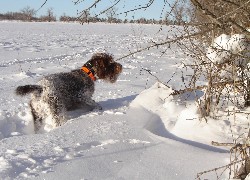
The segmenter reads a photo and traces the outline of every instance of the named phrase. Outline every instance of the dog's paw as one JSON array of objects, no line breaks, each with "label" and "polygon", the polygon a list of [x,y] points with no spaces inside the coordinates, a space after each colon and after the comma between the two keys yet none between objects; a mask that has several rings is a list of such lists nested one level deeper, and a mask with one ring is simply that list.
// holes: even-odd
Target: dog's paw
[{"label": "dog's paw", "polygon": [[102,110],[103,109],[101,105],[97,104],[97,106],[93,109],[98,110]]}]

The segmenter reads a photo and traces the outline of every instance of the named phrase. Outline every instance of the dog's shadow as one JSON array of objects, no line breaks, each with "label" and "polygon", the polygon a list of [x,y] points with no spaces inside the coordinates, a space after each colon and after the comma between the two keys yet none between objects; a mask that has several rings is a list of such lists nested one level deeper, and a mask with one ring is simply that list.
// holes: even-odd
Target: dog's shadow
[{"label": "dog's shadow", "polygon": [[122,107],[126,107],[134,100],[137,95],[133,95],[124,97],[120,98],[114,99],[109,99],[105,101],[103,101],[97,102],[102,106],[102,110],[93,110],[93,107],[86,105],[80,109],[75,110],[67,112],[67,118],[69,119],[73,119],[77,118],[81,116],[89,113],[95,111],[97,112],[110,111],[118,109]]}]

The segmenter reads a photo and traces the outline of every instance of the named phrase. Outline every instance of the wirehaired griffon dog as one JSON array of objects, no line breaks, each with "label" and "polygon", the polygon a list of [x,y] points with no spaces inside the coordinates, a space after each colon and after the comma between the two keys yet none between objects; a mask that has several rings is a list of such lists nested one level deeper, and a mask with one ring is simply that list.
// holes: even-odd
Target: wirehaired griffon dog
[{"label": "wirehaired griffon dog", "polygon": [[[122,65],[114,61],[112,54],[102,53],[97,53],[92,56],[90,60],[85,63],[80,69],[73,70],[70,72],[64,72],[50,75],[46,76],[39,81],[37,85],[30,85],[20,86],[16,88],[16,94],[23,96],[31,93],[32,97],[30,103],[31,112],[33,116],[34,122],[35,132],[37,132],[43,125],[48,124],[52,125],[52,127],[56,127],[60,126],[66,122],[65,112],[69,111],[83,108],[87,106],[93,109],[102,109],[101,106],[92,99],[92,96],[94,92],[94,81],[97,79],[102,79],[112,83],[116,82],[119,75],[122,71]],[[44,120],[49,117],[51,123]]]}]

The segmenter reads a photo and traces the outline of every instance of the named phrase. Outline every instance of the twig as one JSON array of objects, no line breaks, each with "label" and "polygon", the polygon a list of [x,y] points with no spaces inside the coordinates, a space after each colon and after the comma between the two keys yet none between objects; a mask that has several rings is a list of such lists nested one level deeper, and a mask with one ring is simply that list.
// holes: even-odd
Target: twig
[{"label": "twig", "polygon": [[179,36],[178,36],[174,39],[170,40],[160,43],[154,43],[154,44],[138,50],[124,56],[120,58],[116,59],[116,61],[118,61],[122,59],[126,58],[130,56],[146,50],[149,50],[150,48],[157,47],[172,43],[178,42],[178,41],[193,37],[209,32],[213,30],[215,28],[210,28],[212,29],[209,29],[195,33],[184,36],[183,35]]},{"label": "twig", "polygon": [[81,15],[80,16],[85,12],[88,11],[98,4],[100,1],[103,1],[101,0],[96,0],[95,3],[93,3],[90,7],[83,10],[79,13],[77,13]]},{"label": "twig", "polygon": [[100,16],[100,15],[105,13],[111,9],[115,6],[120,2],[120,0],[116,0],[118,1],[113,4],[113,5],[99,13],[99,14],[94,17],[96,17]]},{"label": "twig", "polygon": [[76,5],[84,1],[85,0],[78,0],[74,2],[73,1],[74,5]]},{"label": "twig", "polygon": [[118,15],[122,14],[126,14],[130,12],[132,12],[143,9],[146,9],[151,6],[154,2],[154,0],[149,0],[147,4],[144,5],[146,6],[143,6],[133,9],[128,10],[124,12],[117,14]]},{"label": "twig", "polygon": [[162,83],[164,85],[169,88],[171,88],[171,87],[164,83],[156,76],[152,74],[151,70],[143,68],[141,69],[144,70],[150,74],[152,76],[156,78],[158,82]]},{"label": "twig", "polygon": [[46,4],[48,0],[45,0],[45,1],[37,11],[38,11]]},{"label": "twig", "polygon": [[208,17],[215,22],[216,22],[217,25],[221,27],[222,27],[222,26],[224,23],[222,21],[218,20],[216,16],[210,11],[202,6],[201,3],[196,0],[191,0],[191,1],[197,8],[198,10],[199,8],[202,12],[204,14]]},{"label": "twig", "polygon": [[[226,22],[221,21],[219,17],[218,17],[210,11],[202,6],[201,3],[196,0],[191,0],[191,2],[198,8],[196,9],[200,9],[203,14],[204,14],[213,21],[221,28],[223,28],[223,26],[227,25],[227,26],[230,24],[226,24]],[[235,27],[243,32],[250,34],[250,32],[245,28],[240,25],[230,18],[229,19],[228,23],[229,22],[234,25],[235,25]],[[245,5],[249,3],[250,1],[247,1],[245,4]]]},{"label": "twig", "polygon": [[229,164],[219,167],[209,170],[198,173],[197,174],[197,178],[195,179],[200,179],[200,175],[201,176],[204,174],[214,171],[216,171],[223,168],[228,168],[235,164],[239,163],[244,161],[246,159],[241,159],[243,160],[234,161]]},{"label": "twig", "polygon": [[[181,90],[176,90],[172,93],[170,94],[173,95],[184,94],[182,93],[198,90],[200,90],[208,87],[208,85],[204,85],[200,86],[197,86],[193,88],[188,88]],[[222,82],[212,83],[211,88],[214,88],[220,86],[224,86],[228,84],[230,85],[235,83],[233,82],[235,81],[224,81],[226,82]],[[242,81],[237,81],[235,82],[237,85],[241,85],[242,83]]]},{"label": "twig", "polygon": [[210,143],[214,146],[231,146],[229,147],[235,146],[235,143],[221,143],[213,141]]}]

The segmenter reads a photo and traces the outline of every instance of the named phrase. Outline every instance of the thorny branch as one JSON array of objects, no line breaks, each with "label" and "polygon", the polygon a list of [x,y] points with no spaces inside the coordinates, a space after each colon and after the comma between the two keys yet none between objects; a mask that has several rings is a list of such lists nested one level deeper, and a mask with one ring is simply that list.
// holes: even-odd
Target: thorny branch
[{"label": "thorny branch", "polygon": [[[221,143],[212,141],[212,145],[217,146],[226,146],[231,147],[230,150],[230,162],[232,162],[227,165],[219,168],[229,168],[229,176],[231,176],[231,173],[234,172],[234,177],[232,178],[239,179],[245,179],[247,175],[248,175],[250,171],[249,166],[250,168],[250,160],[249,156],[250,144],[247,143],[249,142],[244,142],[244,138],[243,141],[243,143],[236,143],[238,142],[232,143]],[[219,169],[217,168],[209,171],[205,171],[201,173],[198,173],[197,177],[200,179],[200,176],[203,174],[213,171],[217,171]],[[241,166],[239,168],[235,166],[237,165],[236,164]],[[234,166],[234,170],[232,170],[232,166]],[[249,134],[248,133],[247,139],[249,138]],[[231,159],[234,158],[234,160]]]},{"label": "thorny branch", "polygon": [[218,20],[216,16],[210,11],[206,8],[202,6],[202,5],[199,1],[195,0],[191,0],[191,1],[196,7],[196,8],[201,10],[202,12],[203,13],[212,20],[216,23],[217,23],[218,26],[222,27],[223,23],[222,21]]},{"label": "thorny branch", "polygon": [[146,9],[150,7],[154,2],[154,0],[149,0],[148,3],[143,6],[137,8],[131,9],[121,13],[120,13],[116,15],[124,14],[128,14],[126,13],[137,11],[142,9]]},{"label": "thorny branch", "polygon": [[86,0],[77,0],[73,3],[76,5],[85,1]]},{"label": "thorny branch", "polygon": [[[103,0],[96,0],[91,6],[85,9],[78,13],[79,17],[81,17],[81,15],[85,12],[87,12],[94,7],[96,7],[98,3],[102,1]],[[79,2],[77,1],[77,3],[81,3]],[[82,1],[81,0],[81,2],[82,2]]]},{"label": "thorny branch", "polygon": [[[215,22],[217,25],[218,26],[223,29],[226,27],[224,26],[230,26],[230,23],[234,25],[235,25],[235,27],[243,32],[250,34],[250,32],[245,28],[236,22],[231,18],[229,18],[228,22],[224,22],[220,20],[220,17],[218,17],[213,13],[206,8],[202,6],[202,4],[197,0],[190,0],[196,7],[196,8],[201,10],[201,12],[209,18],[211,19],[211,21]],[[250,1],[250,0],[248,1],[241,6],[240,7],[246,6]]]},{"label": "thorny branch", "polygon": [[[175,95],[182,94],[188,92],[194,91],[196,90],[200,90],[204,89],[208,87],[208,85],[205,85],[201,86],[196,86],[193,88],[186,87],[188,88],[181,90],[176,90],[170,95]],[[213,87],[216,88],[220,86],[231,85],[242,85],[243,82],[241,81],[233,82],[235,81],[228,81],[224,82],[217,82],[213,83]]]},{"label": "thorny branch", "polygon": [[162,81],[156,76],[152,73],[152,71],[148,69],[142,68],[142,70],[144,70],[149,73],[149,74],[157,79],[157,81],[169,88],[171,87],[169,86]]},{"label": "thorny branch", "polygon": [[214,29],[208,29],[203,31],[202,31],[191,34],[184,36],[183,35],[179,36],[178,36],[174,39],[169,40],[161,43],[155,43],[144,48],[142,48],[136,51],[132,52],[129,54],[124,56],[117,59],[115,60],[118,61],[120,60],[128,57],[138,53],[144,51],[148,50],[152,48],[161,46],[166,45],[177,42],[181,40],[182,40],[198,36],[211,31]]},{"label": "thorny branch", "polygon": [[227,0],[220,0],[227,3],[229,3],[238,7],[240,7],[240,5],[234,2]]},{"label": "thorny branch", "polygon": [[46,4],[48,0],[45,0],[45,1],[37,11],[38,11]]},{"label": "thorny branch", "polygon": [[117,0],[114,4],[109,7],[101,12],[97,15],[94,17],[97,17],[105,13],[116,6],[120,1],[121,0]]},{"label": "thorny branch", "polygon": [[204,174],[215,171],[215,172],[221,169],[227,168],[226,169],[231,167],[232,165],[243,162],[245,160],[241,159],[243,160],[234,161],[229,164],[222,166],[209,170],[204,171],[197,174],[197,178],[195,178],[200,180],[200,177]]}]

